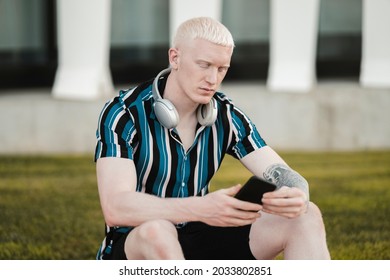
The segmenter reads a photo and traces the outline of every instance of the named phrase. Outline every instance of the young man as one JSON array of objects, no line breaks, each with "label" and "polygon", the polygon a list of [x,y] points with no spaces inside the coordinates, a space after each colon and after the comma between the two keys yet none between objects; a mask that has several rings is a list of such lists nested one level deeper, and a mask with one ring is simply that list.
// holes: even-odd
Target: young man
[{"label": "young man", "polygon": [[[98,259],[271,259],[283,252],[286,259],[329,259],[329,254],[326,243],[325,231],[320,211],[309,199],[308,184],[303,177],[291,169],[277,153],[265,144],[253,123],[223,94],[217,91],[229,68],[234,46],[234,41],[229,31],[218,21],[202,17],[186,21],[178,28],[172,47],[168,52],[170,67],[162,72],[154,79],[129,90],[120,92],[119,96],[107,103],[101,113],[98,127],[96,153],[98,186],[102,210],[106,224],[106,236],[97,255]],[[254,174],[276,183],[278,187],[276,191],[265,194],[262,201],[263,205],[243,201],[233,198],[241,186],[237,185],[209,193],[209,183],[226,154],[235,157]]]}]

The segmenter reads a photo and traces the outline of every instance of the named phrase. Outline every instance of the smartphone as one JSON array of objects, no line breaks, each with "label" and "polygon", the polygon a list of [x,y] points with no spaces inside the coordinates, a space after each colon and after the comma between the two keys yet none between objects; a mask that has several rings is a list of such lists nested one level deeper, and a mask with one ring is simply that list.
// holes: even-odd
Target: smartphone
[{"label": "smartphone", "polygon": [[257,176],[253,176],[249,178],[249,179],[239,191],[235,196],[235,198],[246,201],[254,203],[262,204],[261,198],[262,199],[264,193],[273,191],[276,189],[276,185],[261,178]]}]

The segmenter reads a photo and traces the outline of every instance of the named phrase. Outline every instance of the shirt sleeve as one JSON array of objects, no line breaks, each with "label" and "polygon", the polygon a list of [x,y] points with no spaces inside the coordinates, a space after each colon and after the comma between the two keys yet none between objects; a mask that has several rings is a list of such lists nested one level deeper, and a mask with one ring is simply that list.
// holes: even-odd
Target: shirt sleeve
[{"label": "shirt sleeve", "polygon": [[95,162],[98,158],[107,157],[115,157],[133,159],[133,148],[131,144],[136,134],[134,123],[124,105],[120,100],[118,96],[107,103],[106,104],[100,114],[96,133],[97,141],[95,151]]},{"label": "shirt sleeve", "polygon": [[232,123],[232,127],[233,135],[231,149],[229,153],[236,158],[241,159],[247,155],[251,152],[264,146],[266,146],[266,143],[260,135],[255,125],[249,118],[246,114],[236,107],[235,106],[231,113]]}]

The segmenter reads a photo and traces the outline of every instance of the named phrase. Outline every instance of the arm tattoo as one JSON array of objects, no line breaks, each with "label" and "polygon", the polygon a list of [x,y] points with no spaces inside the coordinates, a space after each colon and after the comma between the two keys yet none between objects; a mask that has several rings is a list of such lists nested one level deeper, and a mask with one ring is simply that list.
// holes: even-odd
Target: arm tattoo
[{"label": "arm tattoo", "polygon": [[269,181],[275,184],[279,189],[283,186],[296,187],[303,190],[306,194],[309,201],[309,187],[308,183],[304,177],[303,177],[297,172],[292,169],[286,165],[282,164],[273,164],[268,167],[263,174],[264,178]]}]

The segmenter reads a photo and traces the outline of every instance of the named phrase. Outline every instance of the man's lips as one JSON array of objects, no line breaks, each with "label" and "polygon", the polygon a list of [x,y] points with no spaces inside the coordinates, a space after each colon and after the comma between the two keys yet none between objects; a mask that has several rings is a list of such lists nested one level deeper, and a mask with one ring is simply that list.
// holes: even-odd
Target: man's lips
[{"label": "man's lips", "polygon": [[213,93],[216,91],[214,89],[210,88],[201,87],[200,89],[203,91],[207,92],[208,93]]}]

